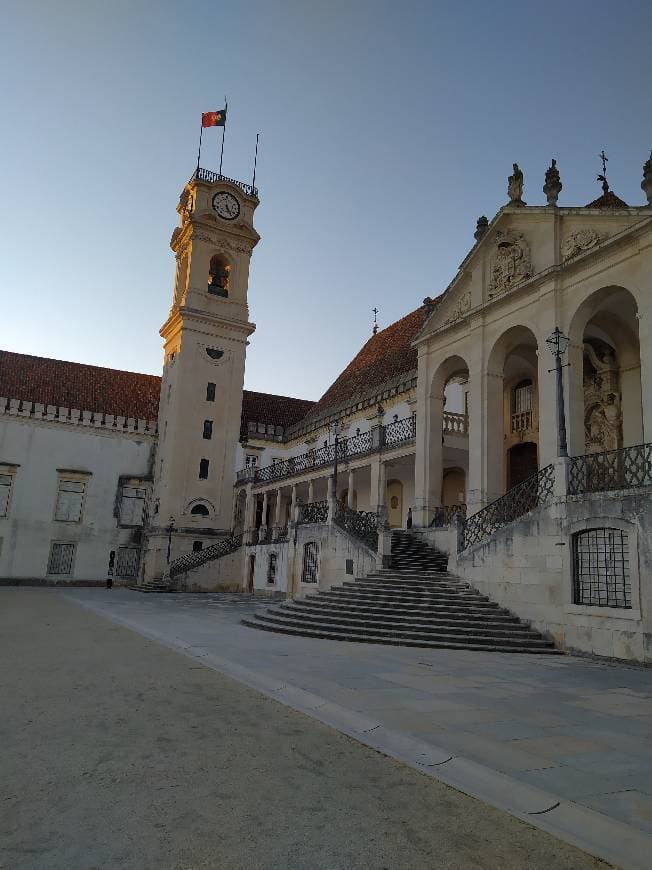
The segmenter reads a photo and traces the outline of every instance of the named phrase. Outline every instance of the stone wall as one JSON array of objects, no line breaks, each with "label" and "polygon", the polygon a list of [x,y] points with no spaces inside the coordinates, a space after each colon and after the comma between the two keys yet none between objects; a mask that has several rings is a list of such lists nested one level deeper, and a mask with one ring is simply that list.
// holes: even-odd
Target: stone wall
[{"label": "stone wall", "polygon": [[241,547],[237,550],[220,557],[179,575],[174,579],[177,585],[182,591],[199,592],[233,592],[242,591],[245,562],[245,548]]},{"label": "stone wall", "polygon": [[[487,542],[450,555],[449,570],[466,579],[482,592],[530,623],[538,630],[549,634],[561,648],[604,656],[652,663],[652,488],[560,498],[552,504],[529,513],[519,520],[497,531]],[[573,564],[572,539],[576,532],[601,527],[621,529],[628,534],[632,596],[632,609],[578,605],[573,603]]]}]

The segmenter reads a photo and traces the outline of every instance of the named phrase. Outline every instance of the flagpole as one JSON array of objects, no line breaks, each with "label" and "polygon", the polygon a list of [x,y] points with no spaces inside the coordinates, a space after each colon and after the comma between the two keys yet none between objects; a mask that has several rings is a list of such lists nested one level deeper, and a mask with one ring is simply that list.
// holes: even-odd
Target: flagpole
[{"label": "flagpole", "polygon": [[256,142],[255,155],[253,173],[252,187],[255,191],[256,170],[257,164],[257,159],[258,147],[259,137],[260,133],[257,133]]},{"label": "flagpole", "polygon": [[200,134],[198,151],[196,176],[198,176],[200,167],[200,161],[201,147],[203,131],[203,121],[200,127]]},{"label": "flagpole", "polygon": [[226,125],[226,121],[228,117],[228,103],[225,95],[225,116],[223,128],[223,134],[222,138],[220,158],[219,169],[219,175],[222,176],[222,167],[224,146],[225,130]]}]

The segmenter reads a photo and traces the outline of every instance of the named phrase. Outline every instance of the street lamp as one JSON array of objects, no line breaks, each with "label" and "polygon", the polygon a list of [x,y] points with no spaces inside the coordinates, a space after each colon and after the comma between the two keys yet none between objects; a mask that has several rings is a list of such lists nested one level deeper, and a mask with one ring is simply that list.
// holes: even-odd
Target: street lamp
[{"label": "street lamp", "polygon": [[172,534],[175,525],[175,521],[172,515],[169,519],[169,523],[167,529],[168,534],[167,557],[167,561],[168,567],[170,563]]},{"label": "street lamp", "polygon": [[556,326],[555,329],[546,342],[555,360],[555,365],[557,392],[558,439],[558,452],[560,457],[568,457],[565,413],[562,374],[562,365],[561,358],[568,348],[569,340]]}]

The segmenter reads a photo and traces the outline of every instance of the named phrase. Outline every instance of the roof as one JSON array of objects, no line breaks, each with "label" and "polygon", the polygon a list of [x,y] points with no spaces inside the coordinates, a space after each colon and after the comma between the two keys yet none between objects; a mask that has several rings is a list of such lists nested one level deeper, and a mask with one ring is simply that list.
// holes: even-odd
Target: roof
[{"label": "roof", "polygon": [[139,419],[157,420],[161,378],[156,376],[34,356],[0,350],[0,396],[60,407],[65,407]]},{"label": "roof", "polygon": [[[149,420],[157,420],[161,380],[159,376],[131,372],[4,351],[0,351],[0,396],[48,405],[101,412],[114,415]],[[243,390],[242,434],[246,434],[248,421],[286,427],[303,418],[313,405],[312,401]]]},{"label": "roof", "polygon": [[629,208],[628,204],[621,200],[613,191],[609,190],[605,192],[598,198],[587,205],[586,208]]},{"label": "roof", "polygon": [[241,437],[245,437],[247,433],[247,424],[252,422],[278,426],[285,428],[302,420],[314,405],[314,401],[244,390],[241,420]]},{"label": "roof", "polygon": [[417,350],[410,345],[422,325],[424,317],[424,308],[420,307],[371,337],[349,364],[313,407],[306,419],[313,419],[319,417],[328,409],[336,409],[352,403],[389,381],[414,371],[417,367]]}]

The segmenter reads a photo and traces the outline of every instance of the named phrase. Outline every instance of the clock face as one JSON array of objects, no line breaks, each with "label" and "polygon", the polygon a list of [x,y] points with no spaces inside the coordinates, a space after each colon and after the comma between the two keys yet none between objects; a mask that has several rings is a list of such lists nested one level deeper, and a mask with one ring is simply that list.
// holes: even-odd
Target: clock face
[{"label": "clock face", "polygon": [[219,192],[214,195],[212,202],[213,208],[220,217],[226,220],[233,220],[239,216],[240,212],[240,206],[238,201],[235,196],[228,192]]}]

